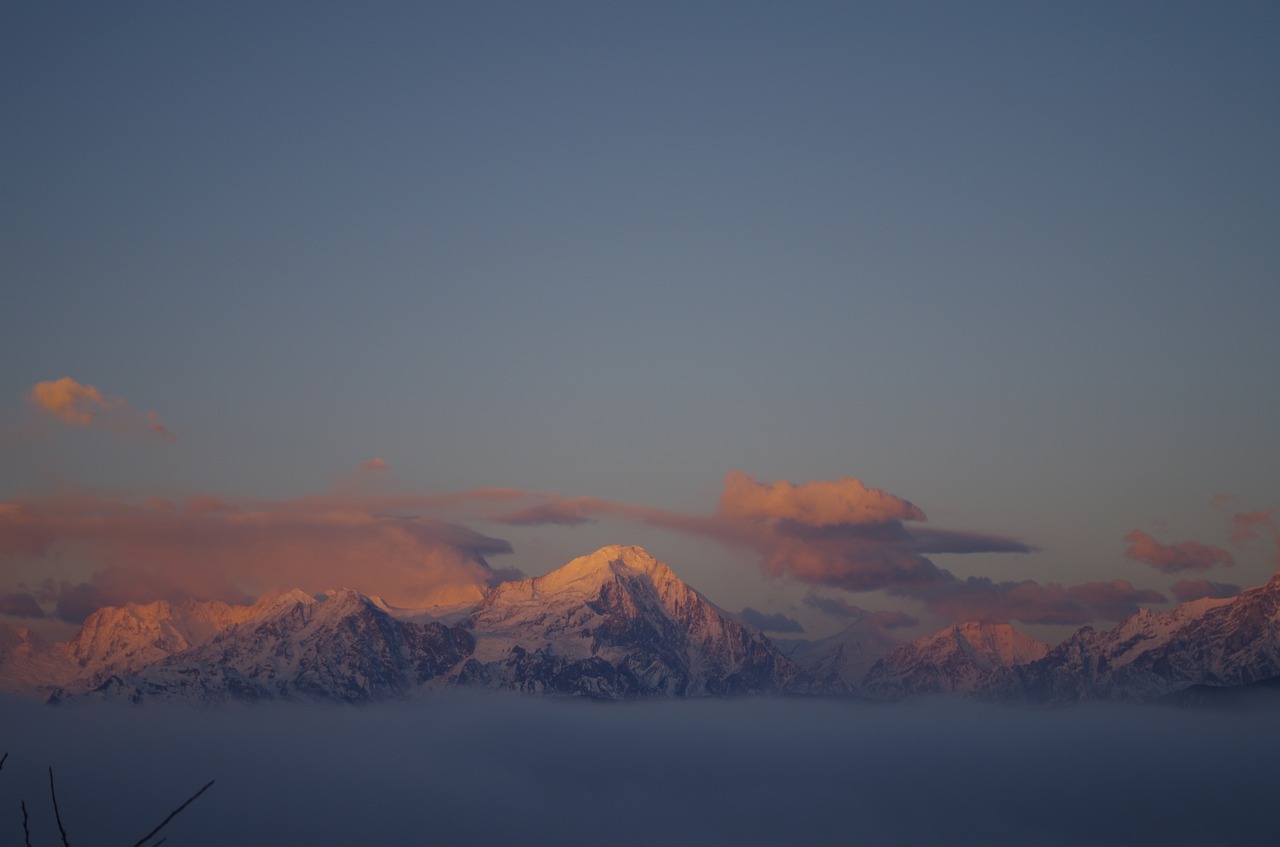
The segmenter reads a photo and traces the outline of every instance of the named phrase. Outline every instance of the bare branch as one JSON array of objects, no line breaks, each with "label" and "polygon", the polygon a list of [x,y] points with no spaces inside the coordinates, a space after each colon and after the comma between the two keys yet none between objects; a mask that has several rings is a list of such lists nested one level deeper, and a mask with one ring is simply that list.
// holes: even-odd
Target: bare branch
[{"label": "bare branch", "polygon": [[31,847],[30,840],[28,813],[25,805],[25,801],[21,801],[21,805],[23,816],[24,841],[25,847]]},{"label": "bare branch", "polygon": [[8,757],[9,753],[7,751],[0,759],[0,769],[2,769],[4,764]]},{"label": "bare branch", "polygon": [[169,823],[175,816],[181,812],[209,788],[214,784],[214,780],[210,780],[209,782],[172,812],[157,826],[145,836],[133,845],[133,847],[141,847]]},{"label": "bare branch", "polygon": [[57,802],[52,769],[50,765],[49,769],[50,787],[55,816],[64,847],[69,847],[69,841],[61,820]]}]

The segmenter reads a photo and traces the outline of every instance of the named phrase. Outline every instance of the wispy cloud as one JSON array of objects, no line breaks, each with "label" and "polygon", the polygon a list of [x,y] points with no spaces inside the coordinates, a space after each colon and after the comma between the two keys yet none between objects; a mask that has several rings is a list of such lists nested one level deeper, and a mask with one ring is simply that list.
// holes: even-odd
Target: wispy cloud
[{"label": "wispy cloud", "polygon": [[1150,535],[1140,530],[1133,530],[1125,536],[1128,545],[1125,551],[1126,557],[1150,566],[1164,573],[1174,573],[1186,570],[1202,571],[1217,567],[1227,567],[1234,564],[1234,556],[1225,549],[1191,540],[1168,544],[1162,543]]},{"label": "wispy cloud", "polygon": [[28,402],[43,414],[74,427],[99,427],[123,431],[137,431],[149,433],[171,442],[175,440],[173,433],[162,423],[154,412],[141,412],[133,408],[122,398],[105,396],[95,386],[83,384],[69,377],[64,377],[56,380],[37,382],[28,394]]}]

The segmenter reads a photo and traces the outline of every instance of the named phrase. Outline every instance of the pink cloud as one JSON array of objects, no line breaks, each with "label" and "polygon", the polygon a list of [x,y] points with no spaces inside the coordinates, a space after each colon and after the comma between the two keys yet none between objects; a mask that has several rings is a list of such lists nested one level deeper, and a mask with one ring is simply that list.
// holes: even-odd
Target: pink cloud
[{"label": "pink cloud", "polygon": [[1230,598],[1240,593],[1241,587],[1233,584],[1217,583],[1202,579],[1196,580],[1184,580],[1176,582],[1170,589],[1179,603],[1184,603],[1203,598]]},{"label": "pink cloud", "polygon": [[1125,552],[1125,557],[1148,565],[1165,573],[1173,573],[1185,570],[1205,570],[1215,567],[1226,567],[1234,564],[1234,556],[1224,549],[1194,541],[1186,541],[1170,544],[1163,544],[1145,532],[1134,530],[1125,536],[1128,546]]},{"label": "pink cloud", "polygon": [[375,457],[361,463],[359,467],[363,470],[378,471],[389,470],[389,465],[385,460]]},{"label": "pink cloud", "polygon": [[172,432],[162,423],[154,412],[137,412],[122,398],[104,396],[95,386],[82,384],[68,376],[57,380],[38,382],[27,395],[29,403],[44,414],[76,427],[103,427],[120,431],[140,431],[149,432],[171,442],[176,440]]}]

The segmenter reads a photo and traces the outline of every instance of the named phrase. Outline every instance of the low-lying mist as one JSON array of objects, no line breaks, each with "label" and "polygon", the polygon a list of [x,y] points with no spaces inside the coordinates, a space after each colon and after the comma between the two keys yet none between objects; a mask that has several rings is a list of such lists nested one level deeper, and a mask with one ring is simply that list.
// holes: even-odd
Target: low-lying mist
[{"label": "low-lying mist", "polygon": [[360,708],[278,705],[210,709],[102,706],[46,707],[23,701],[0,700],[0,753],[11,753],[0,774],[0,843],[20,838],[22,799],[31,813],[32,844],[59,843],[49,797],[47,766],[54,767],[63,821],[72,844],[131,844],[211,778],[218,782],[164,831],[170,845],[531,844],[1022,844],[1075,845],[1272,844],[1280,737],[1270,710],[1226,714],[1161,707],[1093,707],[1039,711],[947,701],[887,706],[836,700],[767,698],[607,704],[452,691],[415,701]]}]

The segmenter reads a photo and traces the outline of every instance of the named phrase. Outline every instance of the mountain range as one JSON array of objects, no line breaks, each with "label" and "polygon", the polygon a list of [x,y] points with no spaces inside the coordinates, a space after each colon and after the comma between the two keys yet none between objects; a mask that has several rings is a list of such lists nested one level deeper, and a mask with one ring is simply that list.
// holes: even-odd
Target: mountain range
[{"label": "mountain range", "polygon": [[160,602],[101,608],[86,619],[78,634],[67,642],[48,644],[27,630],[0,624],[0,688],[58,702],[85,700],[216,702],[272,699],[368,702],[451,685],[607,699],[789,693],[858,696],[888,701],[933,694],[1057,705],[1089,700],[1157,701],[1185,692],[1203,702],[1225,687],[1257,688],[1280,676],[1280,575],[1233,598],[1196,600],[1161,614],[1143,610],[1108,631],[1084,627],[1055,647],[1033,640],[1005,623],[966,622],[904,644],[867,618],[822,641],[773,641],[690,588],[669,567],[638,547],[609,546],[540,577],[499,584],[472,608],[444,620],[397,609],[346,588],[313,596],[297,590],[270,594],[248,607],[215,602]]}]

